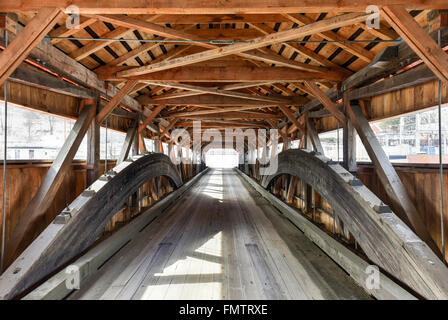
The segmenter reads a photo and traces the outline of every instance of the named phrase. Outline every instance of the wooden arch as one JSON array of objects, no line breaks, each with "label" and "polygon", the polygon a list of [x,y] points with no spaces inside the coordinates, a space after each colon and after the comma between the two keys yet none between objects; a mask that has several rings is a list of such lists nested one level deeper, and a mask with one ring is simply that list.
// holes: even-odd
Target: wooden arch
[{"label": "wooden arch", "polygon": [[159,153],[149,153],[132,157],[132,160],[126,160],[98,179],[69,205],[67,211],[61,213],[8,268],[0,277],[0,299],[11,299],[32,286],[74,258],[94,243],[102,233],[108,220],[137,189],[149,180],[161,176],[167,177],[173,188],[177,189],[182,185],[182,181],[175,166],[166,155]]},{"label": "wooden arch", "polygon": [[306,150],[290,149],[278,154],[278,168],[275,174],[262,177],[262,187],[267,188],[280,176],[286,174],[298,177],[314,188],[331,206],[347,228],[354,236],[370,260],[410,287],[425,298],[432,299],[448,299],[448,269],[430,248],[377,197],[355,177],[341,166],[318,153]]}]

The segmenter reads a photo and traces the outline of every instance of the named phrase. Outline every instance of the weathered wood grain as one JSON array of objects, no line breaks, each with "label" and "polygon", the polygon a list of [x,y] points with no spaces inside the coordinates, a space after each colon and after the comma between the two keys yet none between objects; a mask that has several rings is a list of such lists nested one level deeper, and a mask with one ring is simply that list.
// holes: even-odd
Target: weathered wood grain
[{"label": "weathered wood grain", "polygon": [[330,159],[302,150],[288,150],[279,154],[277,172],[270,176],[264,176],[262,183],[263,187],[269,187],[276,177],[285,174],[297,176],[311,186],[321,195],[325,198],[357,240],[368,257],[375,263],[428,299],[446,299],[448,295],[448,269],[424,242],[419,239],[409,228],[368,189],[363,184],[353,183],[354,177],[338,164],[332,164]]},{"label": "weathered wood grain", "polygon": [[[66,224],[51,223],[41,234],[9,267],[0,277],[0,299],[7,299],[12,298],[50,273],[81,252],[94,242],[104,229],[107,219],[120,209],[125,200],[139,188],[142,184],[155,177],[163,175],[167,176],[172,186],[178,189],[182,182],[174,166],[167,156],[158,153],[136,156],[130,161],[126,161],[115,167],[111,173],[102,176],[69,205],[69,211],[61,214],[72,216]],[[79,230],[83,230],[84,237],[78,237]]]}]

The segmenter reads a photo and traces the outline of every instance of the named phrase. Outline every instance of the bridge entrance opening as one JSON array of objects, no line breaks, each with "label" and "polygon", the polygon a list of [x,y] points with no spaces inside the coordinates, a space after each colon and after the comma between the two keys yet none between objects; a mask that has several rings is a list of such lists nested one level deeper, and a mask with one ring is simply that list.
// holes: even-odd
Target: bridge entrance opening
[{"label": "bridge entrance opening", "polygon": [[238,152],[233,149],[210,149],[206,154],[206,163],[207,167],[214,168],[233,168],[238,166]]}]

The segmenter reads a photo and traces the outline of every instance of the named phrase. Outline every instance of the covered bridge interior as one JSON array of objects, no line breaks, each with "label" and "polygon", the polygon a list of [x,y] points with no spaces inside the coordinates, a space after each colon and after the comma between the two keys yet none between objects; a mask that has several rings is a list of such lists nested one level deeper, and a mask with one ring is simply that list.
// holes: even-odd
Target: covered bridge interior
[{"label": "covered bridge interior", "polygon": [[2,139],[1,201],[1,238],[0,299],[448,299],[448,275],[446,251],[448,134],[448,1],[444,0],[308,1],[297,0],[163,1],[126,0],[118,1],[65,0],[31,1],[0,1],[0,131]]}]

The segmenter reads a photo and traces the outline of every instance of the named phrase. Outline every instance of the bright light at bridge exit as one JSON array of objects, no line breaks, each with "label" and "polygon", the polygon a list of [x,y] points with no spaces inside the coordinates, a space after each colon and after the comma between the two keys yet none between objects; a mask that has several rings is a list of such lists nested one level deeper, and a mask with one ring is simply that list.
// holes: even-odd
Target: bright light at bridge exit
[{"label": "bright light at bridge exit", "polygon": [[238,166],[238,153],[233,149],[210,149],[206,154],[206,165],[211,168],[232,168]]}]

